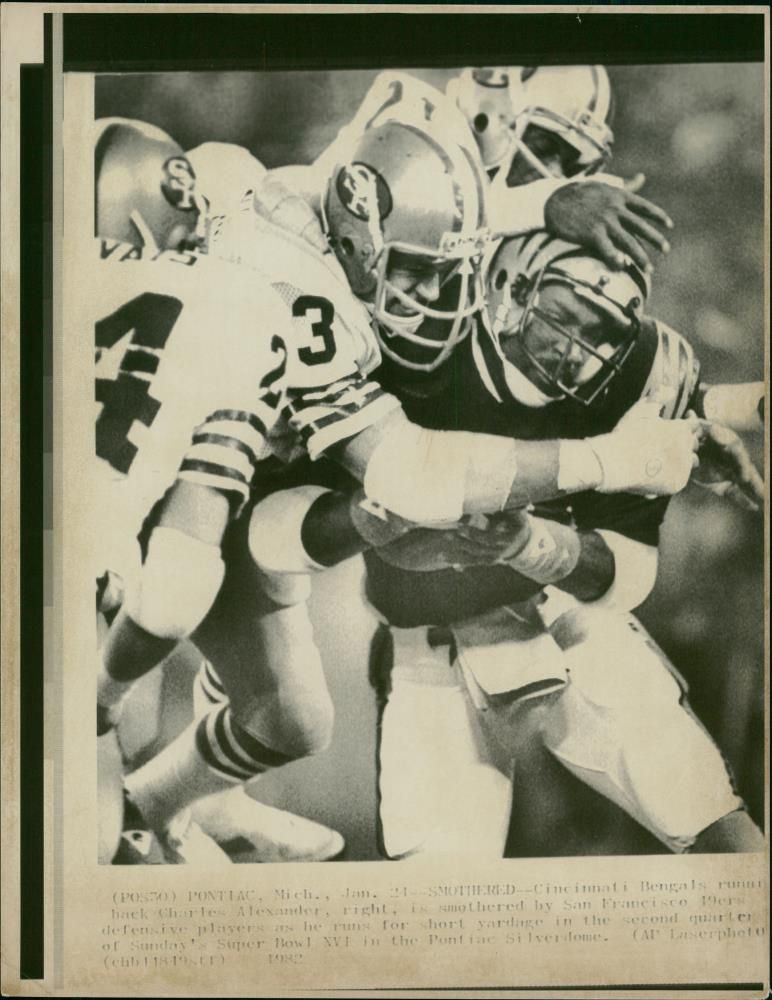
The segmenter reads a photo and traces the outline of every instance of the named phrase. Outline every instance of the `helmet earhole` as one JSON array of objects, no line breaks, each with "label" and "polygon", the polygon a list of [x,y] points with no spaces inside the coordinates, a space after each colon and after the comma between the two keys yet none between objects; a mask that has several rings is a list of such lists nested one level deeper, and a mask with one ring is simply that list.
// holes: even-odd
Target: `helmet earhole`
[{"label": "helmet earhole", "polygon": [[482,133],[487,129],[489,122],[488,114],[480,113],[473,118],[473,126],[478,133]]},{"label": "helmet earhole", "polygon": [[506,269],[502,269],[497,272],[494,281],[494,287],[496,291],[500,291],[504,286],[508,279],[508,274]]},{"label": "helmet earhole", "polygon": [[512,291],[513,297],[517,304],[523,306],[526,304],[528,298],[530,282],[525,274],[521,273],[516,276],[512,286]]}]

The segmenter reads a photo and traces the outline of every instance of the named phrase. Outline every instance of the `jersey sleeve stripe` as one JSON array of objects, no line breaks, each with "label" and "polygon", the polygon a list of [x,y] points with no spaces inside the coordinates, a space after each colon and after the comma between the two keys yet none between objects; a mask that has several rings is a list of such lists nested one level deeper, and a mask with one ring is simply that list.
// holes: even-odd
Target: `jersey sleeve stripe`
[{"label": "jersey sleeve stripe", "polygon": [[196,434],[211,434],[240,441],[256,455],[261,455],[265,447],[265,439],[262,433],[256,430],[246,423],[237,423],[232,421],[208,420],[205,423],[196,428]]},{"label": "jersey sleeve stripe", "polygon": [[190,447],[185,456],[186,460],[206,462],[222,469],[238,473],[244,477],[247,482],[251,482],[255,465],[255,461],[243,452],[236,448],[225,447],[215,444],[201,443]]},{"label": "jersey sleeve stripe", "polygon": [[259,460],[256,451],[248,444],[242,440],[228,435],[208,431],[196,433],[193,438],[193,445],[212,445],[237,450],[246,456],[250,463],[254,465]]},{"label": "jersey sleeve stripe", "polygon": [[215,411],[207,417],[205,423],[207,423],[221,420],[242,422],[247,424],[264,436],[266,433],[266,427],[262,420],[253,413],[247,411],[234,409],[225,409]]},{"label": "jersey sleeve stripe", "polygon": [[374,400],[379,396],[384,394],[384,390],[376,383],[363,381],[355,385],[349,384],[345,389],[330,396],[320,395],[315,398],[310,398],[304,393],[299,397],[290,399],[286,407],[290,414],[301,419],[305,417],[304,411],[322,409],[341,409],[345,407],[359,407]]},{"label": "jersey sleeve stripe", "polygon": [[311,459],[315,460],[326,450],[335,444],[354,436],[391,412],[401,407],[399,400],[390,394],[381,393],[373,402],[351,414],[331,415],[332,419],[325,421],[325,425],[310,433],[306,442],[306,447]]},{"label": "jersey sleeve stripe", "polygon": [[[352,415],[364,408],[363,402],[357,401],[329,407],[321,405],[294,414],[290,412],[291,425],[300,432],[309,427],[324,425],[334,419]],[[364,403],[364,405],[368,405],[384,394],[380,393]]]},{"label": "jersey sleeve stripe", "polygon": [[179,473],[180,477],[191,479],[195,476],[207,476],[211,481],[209,485],[213,484],[222,489],[235,490],[241,493],[249,493],[249,483],[246,476],[238,470],[225,468],[218,464],[196,459],[186,458],[181,465]]},{"label": "jersey sleeve stripe", "polygon": [[346,391],[359,389],[367,384],[368,380],[362,373],[356,374],[326,385],[316,386],[293,390],[299,398],[311,400],[328,399],[336,398]]}]

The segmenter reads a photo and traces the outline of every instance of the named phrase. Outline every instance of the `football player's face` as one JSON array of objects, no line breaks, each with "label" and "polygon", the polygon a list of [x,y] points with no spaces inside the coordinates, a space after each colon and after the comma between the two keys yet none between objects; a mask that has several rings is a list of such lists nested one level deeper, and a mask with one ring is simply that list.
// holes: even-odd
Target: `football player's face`
[{"label": "football player's face", "polygon": [[[431,305],[439,299],[443,285],[455,268],[455,263],[412,254],[408,254],[393,250],[390,255],[387,276],[388,283],[399,291],[424,305]],[[385,306],[387,312],[393,315],[403,317],[416,316],[417,312],[401,299],[392,293],[387,291]]]},{"label": "football player's face", "polygon": [[[559,178],[572,176],[577,170],[578,153],[575,149],[556,134],[533,124],[529,124],[523,134],[522,142],[543,165],[551,175]],[[544,179],[544,174],[537,169],[523,154],[518,152],[514,155],[506,180],[507,187],[514,187]]]},{"label": "football player's face", "polygon": [[624,336],[623,329],[593,304],[577,296],[570,288],[563,285],[551,284],[541,288],[537,302],[527,315],[524,326],[516,331],[501,333],[501,347],[508,360],[545,394],[553,397],[563,395],[556,388],[555,381],[572,390],[582,386],[597,374],[602,364],[601,360],[592,352],[572,338],[578,338],[591,347],[603,358],[612,357]]}]

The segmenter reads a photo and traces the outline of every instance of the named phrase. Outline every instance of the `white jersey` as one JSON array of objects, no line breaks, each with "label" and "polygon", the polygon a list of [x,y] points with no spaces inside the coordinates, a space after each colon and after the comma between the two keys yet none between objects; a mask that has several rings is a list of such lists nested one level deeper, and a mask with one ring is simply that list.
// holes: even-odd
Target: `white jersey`
[{"label": "white jersey", "polygon": [[[101,259],[95,266],[95,278],[83,303],[96,336],[95,439],[99,481],[96,520],[102,523],[102,543],[126,557],[145,518],[177,478],[218,489],[233,497],[236,510],[248,499],[256,464],[271,454],[267,438],[286,400],[284,380],[287,366],[286,338],[293,335],[282,302],[265,283],[245,280],[239,269],[189,253],[163,253],[150,260],[125,244],[103,240],[98,242]],[[112,558],[106,565],[120,573]]]},{"label": "white jersey", "polygon": [[[96,336],[96,447],[101,485],[96,518],[122,554],[106,564],[120,573],[116,563],[124,564],[145,518],[178,478],[214,488],[232,496],[236,513],[248,499],[259,463],[274,454],[285,462],[307,451],[315,459],[332,445],[354,435],[401,404],[366,377],[380,359],[367,323],[364,330],[349,315],[357,301],[341,302],[321,281],[311,262],[294,259],[296,279],[268,280],[260,273],[205,254],[165,252],[149,259],[125,244],[101,240],[97,276],[85,305]],[[269,258],[278,264],[279,243],[269,249]]]},{"label": "white jersey", "polygon": [[210,229],[208,254],[240,265],[247,273],[256,272],[267,281],[286,307],[286,313],[293,332],[286,376],[287,402],[271,433],[271,444],[278,457],[288,461],[306,450],[314,460],[332,445],[351,437],[401,406],[398,400],[387,393],[368,376],[380,365],[381,354],[367,308],[353,294],[333,253],[322,251],[256,212],[254,199],[247,194],[239,211],[214,221]]}]

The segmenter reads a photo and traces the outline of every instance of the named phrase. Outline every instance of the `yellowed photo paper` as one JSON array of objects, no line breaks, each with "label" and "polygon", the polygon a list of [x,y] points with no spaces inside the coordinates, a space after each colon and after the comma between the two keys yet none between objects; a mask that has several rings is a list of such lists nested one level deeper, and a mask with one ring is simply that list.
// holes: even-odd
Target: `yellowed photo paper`
[{"label": "yellowed photo paper", "polygon": [[[21,645],[4,635],[4,754],[3,990],[13,996],[766,996],[768,988],[767,582],[765,393],[768,328],[768,14],[763,8],[247,7],[22,6],[3,10],[3,54],[27,39],[3,77],[3,111],[19,134],[4,134],[3,290],[21,303],[4,311],[4,464],[21,472],[22,522],[4,510],[4,544],[17,572],[4,575],[3,608],[21,608]],[[33,759],[35,699],[24,595],[29,484],[30,292],[35,273],[29,148],[42,120],[41,332],[49,348],[48,491],[41,755]],[[20,454],[11,426],[21,412]]]}]

